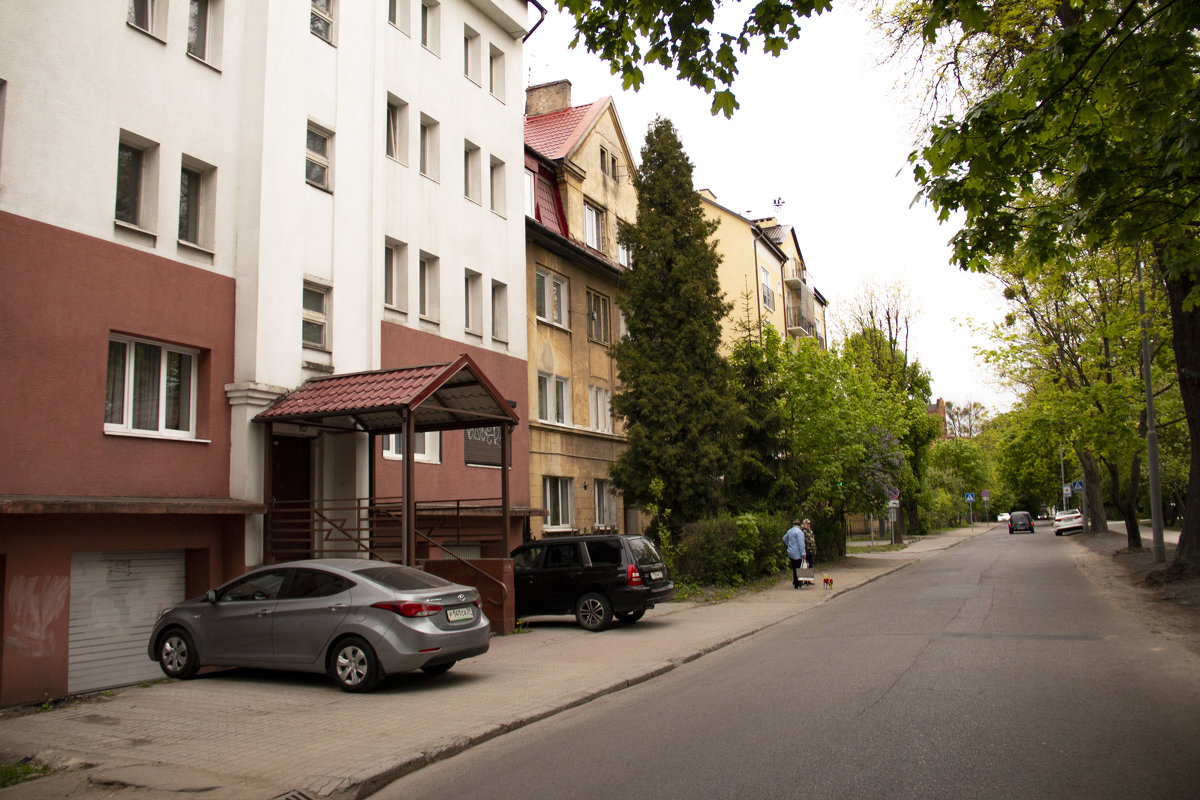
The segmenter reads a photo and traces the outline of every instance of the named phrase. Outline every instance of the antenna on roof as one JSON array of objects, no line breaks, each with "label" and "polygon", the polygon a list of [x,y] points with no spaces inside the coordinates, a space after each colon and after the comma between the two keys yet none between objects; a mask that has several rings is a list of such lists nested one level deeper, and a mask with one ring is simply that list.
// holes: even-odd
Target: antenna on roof
[{"label": "antenna on roof", "polygon": [[774,206],[777,211],[781,209],[786,202],[780,197],[776,197],[773,201]]}]

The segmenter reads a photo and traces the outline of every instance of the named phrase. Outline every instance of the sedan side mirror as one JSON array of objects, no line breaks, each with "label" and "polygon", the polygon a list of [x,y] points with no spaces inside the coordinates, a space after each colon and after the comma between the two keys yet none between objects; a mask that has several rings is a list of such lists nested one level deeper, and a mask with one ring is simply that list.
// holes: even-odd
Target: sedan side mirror
[{"label": "sedan side mirror", "polygon": [[217,601],[217,595],[215,590],[209,589],[205,594],[203,598],[205,602],[214,603]]}]

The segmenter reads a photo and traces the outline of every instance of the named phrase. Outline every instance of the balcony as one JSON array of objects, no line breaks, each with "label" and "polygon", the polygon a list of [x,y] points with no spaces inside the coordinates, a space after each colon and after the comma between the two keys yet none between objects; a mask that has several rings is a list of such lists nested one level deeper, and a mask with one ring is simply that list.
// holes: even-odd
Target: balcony
[{"label": "balcony", "polygon": [[804,268],[802,263],[797,259],[793,259],[789,258],[785,263],[783,269],[783,274],[785,285],[793,289],[800,289],[804,284]]}]

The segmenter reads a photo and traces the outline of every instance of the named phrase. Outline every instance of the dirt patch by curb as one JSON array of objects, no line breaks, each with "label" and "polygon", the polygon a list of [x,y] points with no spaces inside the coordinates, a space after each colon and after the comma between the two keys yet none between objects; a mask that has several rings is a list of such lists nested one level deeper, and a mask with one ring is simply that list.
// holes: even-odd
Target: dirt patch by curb
[{"label": "dirt patch by curb", "polygon": [[[1132,550],[1127,548],[1124,533],[1079,534],[1071,539],[1081,550],[1075,560],[1080,569],[1112,602],[1146,622],[1151,630],[1178,641],[1194,653],[1200,654],[1200,573],[1177,575],[1167,583],[1152,577],[1151,585],[1147,585],[1147,577],[1164,569],[1166,565],[1154,563],[1152,549],[1148,547]],[[1172,563],[1175,548],[1168,544],[1166,556],[1168,566]]]}]

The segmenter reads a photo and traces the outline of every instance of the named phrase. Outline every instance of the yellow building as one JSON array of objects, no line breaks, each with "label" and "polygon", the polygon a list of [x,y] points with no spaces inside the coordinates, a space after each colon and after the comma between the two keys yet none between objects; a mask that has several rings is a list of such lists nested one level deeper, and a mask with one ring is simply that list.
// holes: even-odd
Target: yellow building
[{"label": "yellow building", "polygon": [[827,301],[811,284],[794,228],[780,224],[776,218],[750,219],[721,205],[709,189],[699,191],[705,216],[718,225],[714,236],[722,261],[717,274],[726,299],[733,307],[723,326],[723,340],[728,347],[748,325],[755,332],[768,322],[783,336],[798,340],[803,337],[814,337],[822,347],[826,346],[825,312]]},{"label": "yellow building", "polygon": [[572,107],[570,81],[563,80],[528,88],[526,99],[525,140],[525,185],[530,421],[530,502],[547,510],[547,517],[530,519],[533,537],[599,531],[638,532],[636,508],[623,509],[609,477],[609,469],[625,446],[624,435],[614,423],[611,405],[617,374],[610,347],[621,334],[620,316],[615,301],[619,280],[629,261],[617,238],[620,224],[636,222],[637,197],[632,181],[633,160],[611,97]]}]

